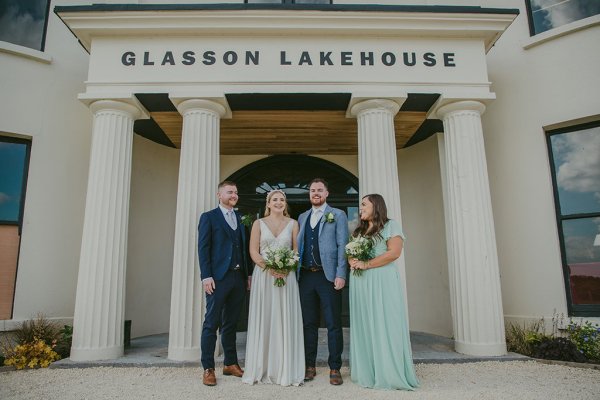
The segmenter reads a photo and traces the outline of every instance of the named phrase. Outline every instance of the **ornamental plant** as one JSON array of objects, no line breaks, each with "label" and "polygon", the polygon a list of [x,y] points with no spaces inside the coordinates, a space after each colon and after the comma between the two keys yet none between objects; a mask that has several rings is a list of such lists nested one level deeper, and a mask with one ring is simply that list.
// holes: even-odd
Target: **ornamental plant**
[{"label": "ornamental plant", "polygon": [[56,352],[55,347],[67,358],[70,350],[70,343],[68,343],[72,331],[70,327],[66,327],[61,330],[57,323],[49,320],[40,313],[36,318],[22,322],[12,334],[12,338],[4,337],[0,343],[0,350],[4,355],[5,358],[3,364],[13,366],[18,369],[42,367],[46,367],[52,362],[60,359],[61,355]]},{"label": "ornamental plant", "polygon": [[54,342],[50,345],[46,344],[43,340],[36,338],[33,342],[29,342],[24,344],[19,344],[5,352],[6,359],[4,360],[4,364],[8,366],[13,366],[17,369],[32,368],[40,367],[45,368],[52,362],[60,359],[60,356],[52,349],[56,346],[56,342]]},{"label": "ornamental plant", "polygon": [[588,321],[584,323],[576,323],[571,321],[567,328],[568,335],[570,339],[577,347],[580,352],[589,360],[595,362],[600,362],[600,328],[597,323],[595,325]]}]

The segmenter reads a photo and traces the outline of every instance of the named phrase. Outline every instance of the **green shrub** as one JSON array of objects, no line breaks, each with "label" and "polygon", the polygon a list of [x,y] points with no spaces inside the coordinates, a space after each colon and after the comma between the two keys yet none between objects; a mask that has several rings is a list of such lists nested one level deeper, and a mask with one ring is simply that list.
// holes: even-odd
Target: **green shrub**
[{"label": "green shrub", "polygon": [[563,337],[546,337],[533,347],[533,357],[538,358],[556,360],[578,362],[586,362],[587,360],[577,347],[570,339]]},{"label": "green shrub", "polygon": [[576,323],[571,321],[567,328],[567,332],[570,339],[587,359],[594,362],[600,362],[600,328],[597,324],[595,325],[588,321],[585,323]]},{"label": "green shrub", "polygon": [[506,338],[508,351],[517,353],[529,356],[533,356],[534,347],[539,344],[543,339],[547,337],[544,332],[544,323],[542,318],[542,320],[527,324],[523,324],[523,326],[511,323],[506,327]]},{"label": "green shrub", "polygon": [[59,334],[59,338],[57,342],[56,348],[54,350],[63,358],[67,358],[70,356],[70,352],[72,341],[73,327],[68,325],[64,325],[62,329],[60,330]]}]

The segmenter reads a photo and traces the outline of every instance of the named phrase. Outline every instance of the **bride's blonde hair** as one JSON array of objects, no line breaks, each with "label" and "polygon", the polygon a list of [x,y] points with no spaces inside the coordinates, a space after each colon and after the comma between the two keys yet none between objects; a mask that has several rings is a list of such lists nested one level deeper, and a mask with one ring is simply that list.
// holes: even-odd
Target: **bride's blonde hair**
[{"label": "bride's blonde hair", "polygon": [[284,199],[286,202],[286,206],[283,212],[283,216],[290,217],[288,208],[287,199],[285,193],[281,190],[277,189],[271,191],[267,194],[266,201],[265,211],[264,216],[265,217],[269,216],[271,213],[271,211],[268,205],[271,200],[271,199],[275,193],[279,193],[283,195]]}]

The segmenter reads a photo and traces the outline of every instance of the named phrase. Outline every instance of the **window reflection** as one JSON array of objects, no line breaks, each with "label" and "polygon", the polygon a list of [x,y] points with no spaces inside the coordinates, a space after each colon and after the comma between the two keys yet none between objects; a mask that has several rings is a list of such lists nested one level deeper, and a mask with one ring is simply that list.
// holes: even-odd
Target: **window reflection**
[{"label": "window reflection", "polygon": [[582,218],[584,219],[569,220],[563,221],[563,229],[566,257],[569,270],[570,286],[573,304],[600,304],[600,243],[596,243],[596,239],[600,234],[600,218]]},{"label": "window reflection", "polygon": [[566,215],[580,213],[600,212],[600,126],[594,128],[554,135],[550,137],[552,147],[561,214]]},{"label": "window reflection", "polygon": [[545,31],[579,20],[595,15],[600,14],[600,1],[596,0],[529,0],[529,10],[533,26],[532,34],[538,34]]},{"label": "window reflection", "polygon": [[23,143],[16,143],[1,141],[0,137],[0,221],[11,223],[18,223],[20,219],[20,215],[25,169],[25,165],[27,153],[27,145]]},{"label": "window reflection", "polygon": [[38,50],[43,50],[46,22],[49,6],[49,0],[0,0],[0,40],[26,47]]}]

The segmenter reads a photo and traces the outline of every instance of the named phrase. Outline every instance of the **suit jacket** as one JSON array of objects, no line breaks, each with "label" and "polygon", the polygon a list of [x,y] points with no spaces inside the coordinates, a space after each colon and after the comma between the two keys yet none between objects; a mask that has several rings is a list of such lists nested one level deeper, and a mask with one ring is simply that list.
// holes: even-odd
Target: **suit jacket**
[{"label": "suit jacket", "polygon": [[[327,205],[320,222],[319,231],[319,252],[325,275],[329,281],[334,282],[336,277],[347,279],[347,260],[345,254],[345,246],[348,242],[349,236],[347,218],[346,214],[341,210]],[[301,266],[304,246],[304,233],[307,221],[310,217],[312,209],[310,209],[300,215],[298,221],[299,225],[298,242],[298,248],[300,259]],[[334,216],[334,222],[326,222],[325,215],[331,212]],[[298,277],[300,276],[302,270],[300,267]]]},{"label": "suit jacket", "polygon": [[[226,221],[221,209],[218,207],[214,209],[206,212],[201,215],[198,228],[198,252],[201,275],[201,279],[212,277],[215,281],[222,280],[227,272],[231,263],[234,238],[234,233],[231,229]],[[235,211],[238,227],[241,231],[242,243],[242,263],[241,267],[245,277],[248,277],[249,272],[248,263],[249,258],[246,237],[245,228],[241,221],[239,214]]]}]

